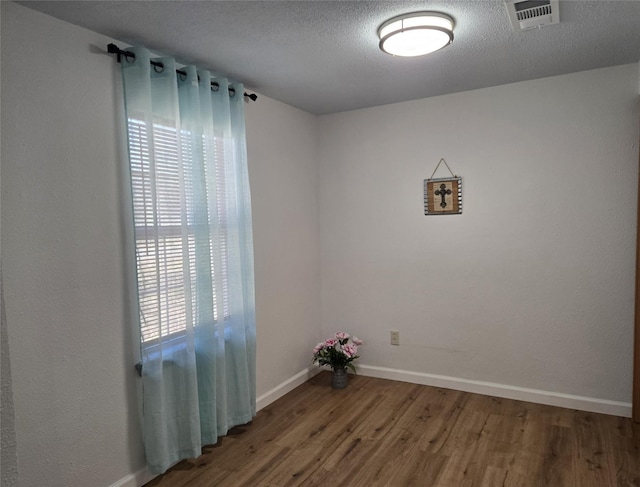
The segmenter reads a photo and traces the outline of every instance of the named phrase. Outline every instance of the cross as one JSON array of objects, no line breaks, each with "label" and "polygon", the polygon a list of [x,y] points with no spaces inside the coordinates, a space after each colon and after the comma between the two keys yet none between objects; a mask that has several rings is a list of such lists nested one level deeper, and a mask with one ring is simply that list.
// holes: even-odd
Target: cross
[{"label": "cross", "polygon": [[440,186],[440,189],[435,191],[434,194],[437,196],[441,196],[441,201],[440,206],[444,209],[447,205],[447,204],[445,200],[446,195],[450,195],[452,193],[451,189],[447,189],[445,184],[443,182]]}]

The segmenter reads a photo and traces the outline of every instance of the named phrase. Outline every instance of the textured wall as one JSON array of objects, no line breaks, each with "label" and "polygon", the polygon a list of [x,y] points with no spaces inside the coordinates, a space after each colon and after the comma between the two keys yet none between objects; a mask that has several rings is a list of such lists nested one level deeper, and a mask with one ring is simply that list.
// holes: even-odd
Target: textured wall
[{"label": "textured wall", "polygon": [[115,91],[119,77],[114,60],[99,52],[110,40],[8,2],[2,2],[2,252],[7,325],[11,358],[20,485],[61,487],[110,484],[144,465],[136,419],[136,383],[133,349],[125,299],[124,253],[120,179],[122,164],[119,127],[121,102]]},{"label": "textured wall", "polygon": [[319,339],[321,326],[320,315],[320,245],[316,151],[317,117],[265,97],[260,97],[257,102],[248,105],[246,114],[249,167],[251,181],[254,233],[258,348],[257,353],[257,376],[258,394],[266,392],[310,365],[311,350]]},{"label": "textured wall", "polygon": [[6,316],[4,306],[4,290],[1,265],[0,268],[0,356],[1,360],[0,367],[0,398],[1,402],[0,415],[1,446],[0,463],[0,486],[5,487],[15,487],[18,481],[17,462],[17,451],[15,424],[15,413],[13,401],[13,391],[11,371],[10,354],[7,332]]},{"label": "textured wall", "polygon": [[[631,390],[638,139],[638,66],[634,64],[320,117],[321,245],[323,332],[346,328],[368,342],[361,355],[364,364],[617,401],[630,401]],[[464,213],[456,216],[423,216],[423,185],[442,156],[463,179]],[[401,347],[389,346],[390,329],[401,331]]]},{"label": "textured wall", "polygon": [[[11,372],[10,353],[7,331],[6,316],[4,305],[4,287],[2,275],[2,251],[0,238],[0,486],[5,487],[15,487],[18,481],[17,468],[15,418],[13,399],[13,389]],[[2,9],[0,9],[0,25],[2,25]],[[2,39],[0,34],[0,54],[2,51]],[[0,137],[0,162],[1,158],[2,142]],[[0,189],[1,187],[1,169],[0,171]],[[0,237],[1,235],[1,217],[0,219]],[[0,216],[1,214],[1,198],[0,200]],[[2,83],[0,79],[0,87]]]},{"label": "textured wall", "polygon": [[[122,184],[124,161],[119,68],[114,59],[103,52],[110,39],[8,2],[2,2],[2,253],[8,334],[1,330],[10,347],[16,435],[6,438],[12,447],[17,439],[17,462],[21,486],[77,487],[110,485],[123,479],[135,484],[135,476],[144,466],[137,406],[138,382],[132,365],[138,360],[133,342],[127,282],[127,193]],[[315,117],[262,96],[247,107],[247,125],[254,221],[258,339],[258,396],[281,383],[309,365],[311,349],[320,334],[319,255]],[[3,412],[7,393],[3,352]]]}]

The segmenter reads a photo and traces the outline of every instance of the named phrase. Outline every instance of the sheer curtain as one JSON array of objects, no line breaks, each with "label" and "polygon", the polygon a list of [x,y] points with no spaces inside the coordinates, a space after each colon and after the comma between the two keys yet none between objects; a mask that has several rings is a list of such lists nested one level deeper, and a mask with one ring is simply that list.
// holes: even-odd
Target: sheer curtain
[{"label": "sheer curtain", "polygon": [[172,58],[151,59],[149,50],[133,47],[134,56],[122,56],[135,236],[143,389],[143,430],[147,463],[151,473],[162,473],[178,460],[200,456],[202,445],[214,443],[233,426],[249,422],[255,415],[255,312],[252,229],[244,127],[243,86],[187,65],[178,74]]}]

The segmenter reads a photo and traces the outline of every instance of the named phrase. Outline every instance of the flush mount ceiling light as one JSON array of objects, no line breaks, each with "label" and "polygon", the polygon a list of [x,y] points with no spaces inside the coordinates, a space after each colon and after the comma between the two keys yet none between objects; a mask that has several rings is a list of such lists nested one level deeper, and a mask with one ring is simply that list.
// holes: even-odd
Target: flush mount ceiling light
[{"label": "flush mount ceiling light", "polygon": [[444,14],[436,12],[416,12],[395,17],[382,24],[378,30],[380,41],[379,46],[381,50],[391,55],[409,57],[424,55],[438,50],[453,42],[453,32],[454,22],[452,18]]}]

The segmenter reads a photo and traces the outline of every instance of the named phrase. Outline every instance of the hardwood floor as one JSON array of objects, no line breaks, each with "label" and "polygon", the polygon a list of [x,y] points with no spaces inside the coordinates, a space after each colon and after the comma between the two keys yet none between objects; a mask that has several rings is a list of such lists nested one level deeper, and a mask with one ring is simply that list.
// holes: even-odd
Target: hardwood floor
[{"label": "hardwood floor", "polygon": [[146,487],[277,486],[315,486],[524,487],[579,487],[640,486],[640,425],[627,419],[419,385],[351,375],[348,389],[331,390],[329,372],[324,372],[260,411],[250,425],[235,428],[214,446],[204,448],[202,456],[195,460],[181,462],[163,476],[148,483]]}]

